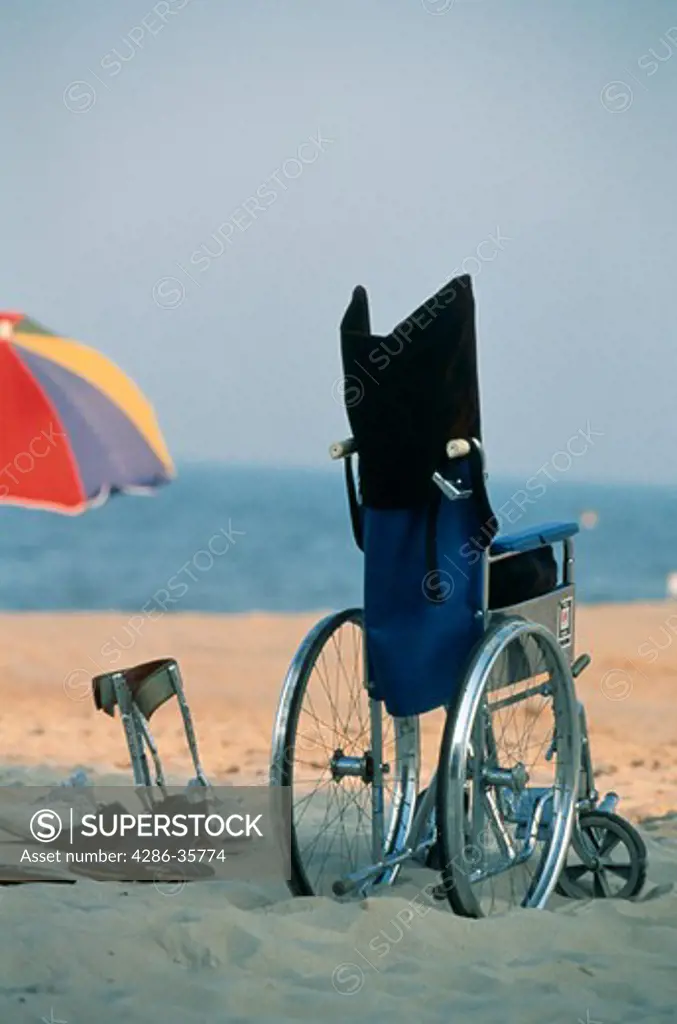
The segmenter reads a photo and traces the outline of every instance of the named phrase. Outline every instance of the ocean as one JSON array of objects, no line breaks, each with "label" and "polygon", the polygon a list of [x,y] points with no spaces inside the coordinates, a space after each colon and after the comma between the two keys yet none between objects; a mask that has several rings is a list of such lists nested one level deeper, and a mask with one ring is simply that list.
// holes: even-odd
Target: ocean
[{"label": "ocean", "polygon": [[[115,610],[135,612],[161,607],[167,611],[242,612],[256,610],[286,613],[330,609],[361,603],[361,556],[353,544],[341,466],[311,470],[190,465],[180,467],[177,480],[151,497],[121,496],[79,518],[0,505],[0,607],[4,610]],[[495,509],[503,508],[507,532],[549,520],[586,518],[595,528],[583,529],[576,542],[578,599],[588,603],[660,600],[666,596],[666,578],[677,569],[677,488],[576,484],[558,477],[532,505],[519,505],[524,481],[492,480],[490,490]]]}]

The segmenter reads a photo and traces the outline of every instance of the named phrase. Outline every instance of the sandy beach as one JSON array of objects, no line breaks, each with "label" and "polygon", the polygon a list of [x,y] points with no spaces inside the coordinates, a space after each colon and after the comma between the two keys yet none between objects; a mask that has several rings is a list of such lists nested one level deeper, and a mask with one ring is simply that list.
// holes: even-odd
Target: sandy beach
[{"label": "sandy beach", "polygon": [[[440,904],[424,906],[404,929],[405,912],[420,891],[422,880],[409,870],[394,890],[360,904],[339,904],[326,898],[291,900],[283,886],[227,882],[194,884],[172,894],[149,886],[82,881],[77,884],[0,887],[0,1019],[15,1022],[92,1020],[194,1024],[216,1021],[341,1021],[352,1015],[376,1021],[450,1021],[473,1013],[478,1021],[673,1021],[677,946],[677,719],[674,708],[677,667],[677,608],[668,604],[595,607],[579,609],[577,650],[591,652],[594,661],[577,685],[586,707],[599,789],[620,793],[619,812],[640,825],[649,853],[649,878],[638,901],[574,903],[555,898],[548,912],[520,911],[482,923],[458,919]],[[273,716],[282,678],[295,647],[318,615],[168,616],[144,623],[137,636],[129,615],[3,614],[0,618],[0,777],[4,783],[59,782],[79,767],[94,775],[129,771],[120,724],[95,711],[88,680],[99,671],[171,654],[179,660],[194,717],[204,766],[211,780],[247,784],[266,781]],[[176,709],[166,705],[153,720],[155,734],[169,771],[185,778],[188,762]],[[424,749],[430,761],[435,752],[440,718],[432,715],[424,725]],[[387,935],[388,954],[375,959],[371,941]]]}]

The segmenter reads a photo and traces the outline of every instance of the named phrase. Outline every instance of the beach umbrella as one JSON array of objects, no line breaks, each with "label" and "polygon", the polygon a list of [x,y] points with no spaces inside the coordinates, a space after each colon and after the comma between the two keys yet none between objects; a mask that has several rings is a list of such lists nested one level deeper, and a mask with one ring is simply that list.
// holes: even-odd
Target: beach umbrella
[{"label": "beach umbrella", "polygon": [[171,480],[175,471],[153,410],[141,391],[116,365],[95,350],[70,339],[58,336],[20,313],[0,312],[0,502],[43,508],[75,515],[119,492],[145,492]]}]

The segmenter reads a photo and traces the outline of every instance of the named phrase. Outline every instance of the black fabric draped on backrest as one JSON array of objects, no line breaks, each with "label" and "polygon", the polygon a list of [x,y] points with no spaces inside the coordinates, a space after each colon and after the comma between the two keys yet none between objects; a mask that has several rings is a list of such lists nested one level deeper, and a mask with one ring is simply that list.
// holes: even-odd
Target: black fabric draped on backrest
[{"label": "black fabric draped on backrest", "polygon": [[[372,508],[410,508],[428,504],[439,493],[430,478],[448,464],[444,447],[451,438],[481,438],[480,410],[475,327],[475,306],[470,276],[465,275],[452,280],[384,337],[371,334],[367,293],[363,287],[356,287],[340,326],[346,409],[359,454],[359,479],[362,502]],[[492,518],[482,480],[480,498],[486,518]]]}]

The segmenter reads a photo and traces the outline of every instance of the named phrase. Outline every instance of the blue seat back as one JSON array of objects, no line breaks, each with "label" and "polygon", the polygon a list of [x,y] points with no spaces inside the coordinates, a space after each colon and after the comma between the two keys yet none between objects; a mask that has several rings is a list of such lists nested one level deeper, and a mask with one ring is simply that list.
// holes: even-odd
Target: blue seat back
[{"label": "blue seat back", "polygon": [[436,515],[436,567],[431,570],[428,545],[429,511],[426,507],[415,509],[363,509],[365,623],[368,661],[375,698],[383,700],[389,713],[396,716],[417,715],[455,701],[469,654],[483,633],[482,620],[477,615],[483,604],[483,562],[479,548],[468,542],[481,536],[481,523],[474,500],[450,501],[442,497]]}]

